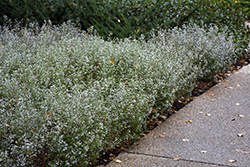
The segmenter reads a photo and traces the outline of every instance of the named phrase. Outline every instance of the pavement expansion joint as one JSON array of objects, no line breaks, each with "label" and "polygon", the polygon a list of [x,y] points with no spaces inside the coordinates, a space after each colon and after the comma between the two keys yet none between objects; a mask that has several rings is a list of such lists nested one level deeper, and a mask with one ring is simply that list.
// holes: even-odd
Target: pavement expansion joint
[{"label": "pavement expansion joint", "polygon": [[[180,157],[179,161],[183,161],[192,162],[204,164],[212,165],[223,166],[230,167],[234,167],[236,166],[231,166],[222,164],[212,163],[200,161],[191,160],[185,159],[181,159]],[[174,159],[173,157],[164,156],[156,155],[142,153],[138,153],[127,151],[124,152],[131,154],[140,155],[154,157],[159,158]]]}]

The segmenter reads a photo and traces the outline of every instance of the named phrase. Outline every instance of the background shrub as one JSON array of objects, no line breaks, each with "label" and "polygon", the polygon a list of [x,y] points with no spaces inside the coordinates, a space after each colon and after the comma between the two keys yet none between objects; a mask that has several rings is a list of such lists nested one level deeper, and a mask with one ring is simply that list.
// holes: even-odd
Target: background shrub
[{"label": "background shrub", "polygon": [[[250,32],[244,29],[244,23],[249,17],[249,2],[246,0],[233,1],[235,0],[196,0],[192,1],[188,0],[178,0],[180,1],[171,0],[167,1],[163,0],[149,0],[145,1],[139,0],[113,0],[111,1],[105,0],[27,0],[23,1],[17,0],[2,0],[0,3],[2,14],[8,16],[12,21],[23,19],[26,23],[36,21],[42,26],[45,20],[51,20],[55,24],[61,24],[67,20],[71,20],[74,22],[78,22],[83,30],[87,30],[90,26],[94,26],[100,36],[102,36],[106,41],[109,37],[116,38],[124,38],[132,36],[134,38],[139,38],[143,34],[147,40],[152,29],[159,30],[160,28],[165,29],[171,29],[177,26],[181,27],[182,25],[192,21],[199,25],[203,24],[207,26],[212,23],[217,25],[220,28],[227,26],[229,33],[234,34],[234,41],[239,44],[239,55],[244,55],[247,46]],[[4,25],[5,23],[4,17],[0,17],[0,25]]]},{"label": "background shrub", "polygon": [[[199,78],[212,78],[215,73],[228,69],[235,59],[235,53],[237,45],[233,43],[233,37],[228,35],[226,29],[221,30],[216,26],[210,26],[207,30],[193,23],[180,28],[176,27],[172,31],[160,30],[155,34],[153,30],[150,36],[150,40],[145,41],[143,35],[139,40],[129,39],[118,39],[106,41],[96,35],[91,34],[74,27],[75,25],[69,22],[55,27],[50,21],[39,28],[37,23],[31,23],[26,27],[16,24],[12,30],[7,26],[1,27],[0,36],[0,119],[0,165],[5,166],[26,166],[33,165],[38,166],[45,165],[52,166],[56,165],[63,166],[85,166],[94,164],[101,151],[104,151],[136,138],[140,133],[145,125],[153,108],[159,113],[169,110],[174,101],[184,95],[188,96]],[[93,28],[88,30],[93,33]]]}]

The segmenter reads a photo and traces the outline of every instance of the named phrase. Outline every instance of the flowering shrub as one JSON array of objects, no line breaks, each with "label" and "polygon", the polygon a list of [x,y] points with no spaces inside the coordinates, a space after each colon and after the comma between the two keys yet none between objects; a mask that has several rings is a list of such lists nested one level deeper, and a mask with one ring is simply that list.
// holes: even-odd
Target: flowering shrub
[{"label": "flowering shrub", "polygon": [[138,40],[127,39],[108,42],[95,35],[83,32],[69,22],[60,26],[52,26],[49,21],[40,28],[35,24],[31,24],[27,27],[23,28],[17,25],[12,29],[1,27],[0,36],[0,158],[0,166],[85,166],[93,164],[99,156],[100,152],[114,147],[134,138],[141,131],[153,108],[160,112],[169,110],[174,101],[184,95],[188,95],[195,85],[197,80],[203,78],[212,78],[215,73],[225,70],[234,62],[236,45],[232,43],[232,38],[224,32],[219,32],[216,26],[211,26],[207,32],[201,27],[194,25],[187,25],[182,28],[176,28],[171,31],[160,30],[157,36],[152,32],[150,41],[145,42],[142,38]]}]

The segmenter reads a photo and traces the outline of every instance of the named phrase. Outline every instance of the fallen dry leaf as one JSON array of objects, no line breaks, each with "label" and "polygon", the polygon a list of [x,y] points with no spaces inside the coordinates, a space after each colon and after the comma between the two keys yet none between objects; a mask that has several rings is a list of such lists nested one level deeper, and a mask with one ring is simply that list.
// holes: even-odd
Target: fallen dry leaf
[{"label": "fallen dry leaf", "polygon": [[176,110],[174,109],[170,109],[169,112],[172,113],[176,113]]},{"label": "fallen dry leaf", "polygon": [[244,151],[240,149],[236,149],[237,152],[242,152]]},{"label": "fallen dry leaf", "polygon": [[177,161],[181,159],[179,158],[174,158],[173,160]]},{"label": "fallen dry leaf", "polygon": [[45,116],[48,118],[50,118],[52,115],[53,114],[48,112]]},{"label": "fallen dry leaf", "polygon": [[229,160],[230,163],[235,163],[237,161],[235,160]]},{"label": "fallen dry leaf", "polygon": [[114,64],[115,62],[115,60],[113,59],[111,59],[111,64]]},{"label": "fallen dry leaf", "polygon": [[118,159],[114,161],[117,163],[121,163],[122,161]]},{"label": "fallen dry leaf", "polygon": [[187,124],[188,122],[192,123],[193,121],[192,120],[188,120],[188,121],[183,122],[183,124]]},{"label": "fallen dry leaf", "polygon": [[162,119],[166,120],[168,118],[165,116],[161,116]]},{"label": "fallen dry leaf", "polygon": [[153,107],[152,109],[152,113],[156,113],[156,111]]},{"label": "fallen dry leaf", "polygon": [[241,118],[244,118],[244,115],[237,115]]},{"label": "fallen dry leaf", "polygon": [[233,70],[232,73],[238,72],[237,71],[237,70]]},{"label": "fallen dry leaf", "polygon": [[237,152],[240,152],[246,154],[250,154],[250,152],[244,151],[240,149],[236,149]]},{"label": "fallen dry leaf", "polygon": [[241,137],[242,137],[248,133],[241,133],[236,136]]},{"label": "fallen dry leaf", "polygon": [[152,126],[156,125],[157,121],[156,123],[156,120],[151,120],[153,121],[149,121],[147,124],[148,126]]},{"label": "fallen dry leaf", "polygon": [[[244,57],[243,59],[242,57],[240,61],[243,65],[245,62]],[[249,23],[244,23],[247,25]],[[237,68],[239,67],[238,65]]]},{"label": "fallen dry leaf", "polygon": [[165,136],[164,135],[160,135],[161,138],[165,138]]},{"label": "fallen dry leaf", "polygon": [[225,82],[229,82],[229,80],[224,80]]},{"label": "fallen dry leaf", "polygon": [[182,139],[182,141],[186,142],[190,140],[188,139]]}]

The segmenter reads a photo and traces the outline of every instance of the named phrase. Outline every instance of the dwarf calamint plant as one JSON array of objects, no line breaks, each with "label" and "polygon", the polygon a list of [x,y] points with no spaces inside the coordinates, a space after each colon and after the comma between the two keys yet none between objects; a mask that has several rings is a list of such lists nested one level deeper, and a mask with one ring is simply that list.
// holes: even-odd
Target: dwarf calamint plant
[{"label": "dwarf calamint plant", "polygon": [[138,136],[153,108],[159,112],[166,111],[172,106],[173,102],[181,96],[189,94],[198,78],[211,78],[216,73],[227,69],[235,60],[234,54],[236,46],[232,43],[232,39],[225,31],[219,32],[216,26],[212,26],[207,30],[195,25],[188,25],[168,31],[163,30],[159,31],[157,36],[152,33],[150,41],[125,39],[107,42],[95,35],[88,34],[75,27],[69,22],[60,26],[52,26],[49,21],[40,28],[35,24],[31,24],[27,27],[23,28],[17,25],[12,29],[1,27],[0,36],[0,150],[0,166],[87,166],[95,163],[101,152],[121,144]]}]

